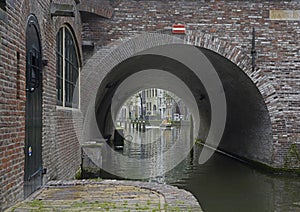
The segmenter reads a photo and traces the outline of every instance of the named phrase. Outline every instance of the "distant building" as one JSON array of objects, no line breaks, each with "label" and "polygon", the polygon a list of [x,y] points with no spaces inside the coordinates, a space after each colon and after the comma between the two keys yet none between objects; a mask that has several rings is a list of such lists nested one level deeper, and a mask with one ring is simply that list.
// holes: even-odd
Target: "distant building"
[{"label": "distant building", "polygon": [[187,108],[184,104],[182,100],[171,92],[162,89],[154,88],[150,88],[139,92],[132,96],[122,107],[118,116],[118,121],[124,121],[129,119],[134,120],[138,119],[155,120],[161,120],[166,119],[171,120],[175,120],[174,115],[179,119],[183,119],[188,117],[189,112]]}]

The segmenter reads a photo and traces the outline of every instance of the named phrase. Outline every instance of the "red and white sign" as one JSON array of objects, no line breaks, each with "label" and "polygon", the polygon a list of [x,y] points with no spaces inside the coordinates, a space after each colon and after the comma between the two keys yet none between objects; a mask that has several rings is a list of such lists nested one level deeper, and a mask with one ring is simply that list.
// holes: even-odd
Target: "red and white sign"
[{"label": "red and white sign", "polygon": [[173,24],[172,27],[172,33],[175,34],[185,34],[186,33],[186,29],[185,25],[181,24]]}]

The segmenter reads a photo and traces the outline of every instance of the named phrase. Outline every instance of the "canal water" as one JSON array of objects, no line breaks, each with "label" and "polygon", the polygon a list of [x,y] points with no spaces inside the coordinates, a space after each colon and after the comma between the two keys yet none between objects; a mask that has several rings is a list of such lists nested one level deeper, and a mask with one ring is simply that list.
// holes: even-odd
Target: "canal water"
[{"label": "canal water", "polygon": [[158,127],[147,128],[145,132],[139,132],[132,128],[124,131],[126,140],[123,149],[114,150],[123,156],[142,160],[149,157],[153,163],[147,165],[115,160],[111,154],[105,155],[103,159],[104,167],[108,164],[112,167],[114,175],[103,172],[101,178],[112,178],[125,179],[128,173],[136,173],[138,177],[140,172],[144,172],[139,176],[144,176],[145,168],[149,171],[147,174],[148,178],[140,180],[152,181],[174,185],[189,191],[198,199],[204,211],[212,212],[223,211],[253,211],[257,212],[268,211],[300,211],[300,180],[299,176],[276,175],[262,172],[251,167],[237,160],[216,152],[205,164],[201,165],[197,161],[199,153],[203,147],[193,147],[186,155],[177,166],[172,169],[163,167],[167,164],[164,160],[176,161],[178,151],[174,151],[172,155],[168,154],[168,159],[161,157],[161,153],[167,152],[178,140],[183,138],[187,141],[191,141],[190,131],[189,127],[162,129]]}]

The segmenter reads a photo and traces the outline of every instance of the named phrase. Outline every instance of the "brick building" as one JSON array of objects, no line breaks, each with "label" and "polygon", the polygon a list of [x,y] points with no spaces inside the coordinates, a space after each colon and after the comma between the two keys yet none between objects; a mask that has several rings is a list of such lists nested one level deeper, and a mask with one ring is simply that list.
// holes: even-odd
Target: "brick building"
[{"label": "brick building", "polygon": [[44,183],[52,179],[72,179],[80,166],[80,147],[73,128],[71,112],[80,112],[79,107],[70,108],[71,96],[75,89],[73,84],[77,82],[70,76],[77,77],[82,65],[81,34],[81,20],[78,8],[78,1],[68,0],[51,1],[47,0],[28,0],[21,1],[7,0],[1,2],[0,19],[0,120],[0,211],[13,203],[26,197]]},{"label": "brick building", "polygon": [[[76,87],[77,80],[82,70],[86,71],[102,65],[99,61],[109,52],[113,52],[117,44],[124,45],[122,51],[117,52],[112,59],[112,67],[142,50],[169,43],[150,36],[138,42],[133,41],[134,48],[126,46],[126,42],[131,38],[143,32],[158,32],[162,34],[171,35],[170,27],[175,23],[184,23],[189,31],[185,36],[179,36],[188,44],[203,48],[209,56],[211,51],[218,53],[209,59],[219,58],[227,60],[226,64],[229,70],[238,67],[244,77],[250,80],[255,91],[261,94],[261,101],[267,114],[270,144],[270,156],[266,164],[278,168],[299,168],[300,108],[299,88],[300,82],[300,30],[299,17],[300,5],[299,1],[234,1],[217,0],[213,1],[154,1],[62,0],[1,0],[0,9],[0,211],[27,196],[45,182],[55,179],[72,179],[80,166],[80,147],[74,127],[74,121],[81,123],[81,119],[73,121],[73,113],[84,116],[86,111],[85,104],[89,96],[87,91]],[[256,28],[256,67],[252,72],[251,53],[252,27]],[[249,159],[259,160],[265,152],[251,149]],[[97,87],[106,75],[103,71],[101,80],[91,78],[90,87]],[[233,104],[244,99],[237,99]],[[240,87],[244,92],[248,89]]]}]

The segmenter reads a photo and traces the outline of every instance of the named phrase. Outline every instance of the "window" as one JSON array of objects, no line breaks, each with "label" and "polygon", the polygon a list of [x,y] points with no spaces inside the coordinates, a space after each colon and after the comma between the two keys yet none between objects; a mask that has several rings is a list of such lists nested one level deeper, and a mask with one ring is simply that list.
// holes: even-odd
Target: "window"
[{"label": "window", "polygon": [[157,109],[155,108],[157,108],[155,104],[153,107],[153,112],[156,112]]},{"label": "window", "polygon": [[78,108],[79,104],[79,93],[78,85],[76,88],[76,85],[79,75],[78,58],[75,43],[71,32],[67,26],[61,28],[57,34],[56,42],[57,46],[56,51],[57,63],[57,86],[56,84],[57,92],[57,105],[65,107],[71,107]]}]

